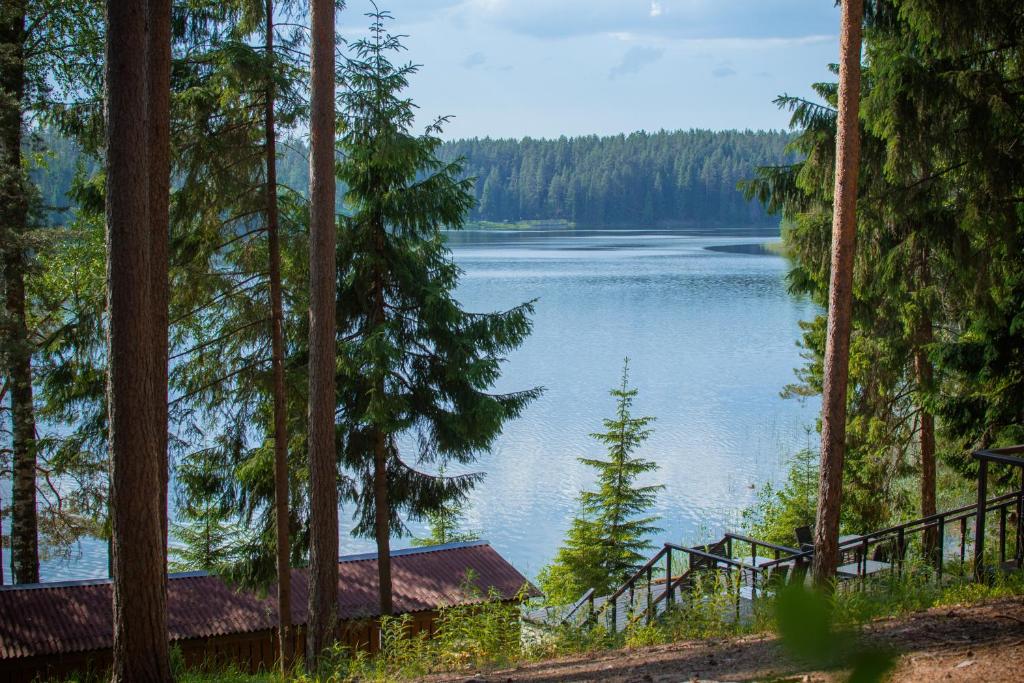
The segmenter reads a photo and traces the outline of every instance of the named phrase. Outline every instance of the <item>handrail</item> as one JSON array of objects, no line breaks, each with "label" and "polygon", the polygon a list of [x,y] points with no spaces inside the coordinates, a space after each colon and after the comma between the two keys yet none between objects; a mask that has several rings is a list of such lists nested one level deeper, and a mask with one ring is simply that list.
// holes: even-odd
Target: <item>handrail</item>
[{"label": "handrail", "polygon": [[[637,570],[610,595],[604,601],[601,606],[592,616],[603,614],[609,609],[615,610],[618,599],[628,591],[634,589],[638,580],[653,570],[654,566],[672,550],[681,551],[689,554],[693,554],[718,561],[732,561],[727,558],[671,543],[665,543],[662,548],[641,567]],[[723,545],[727,539],[723,538],[718,541],[704,545],[704,547],[715,548]],[[666,593],[672,590],[674,582],[671,577],[666,577]],[[660,600],[656,599],[651,604],[656,604]]]},{"label": "handrail", "polygon": [[723,563],[741,569],[746,569],[754,571],[761,571],[761,567],[744,563],[743,562],[722,556],[670,543],[666,543],[665,546],[670,548],[706,559],[712,560],[718,563]]},{"label": "handrail", "polygon": [[623,595],[631,584],[635,584],[636,580],[638,579],[656,564],[668,551],[670,544],[666,543],[659,552],[654,555],[645,565],[638,570],[628,579],[612,594],[608,598],[606,604],[610,603]]},{"label": "handrail", "polygon": [[591,602],[595,593],[595,588],[591,587],[580,597],[578,601],[573,604],[567,614],[564,615],[561,620],[564,625],[584,604]]},{"label": "handrail", "polygon": [[1016,445],[1008,447],[983,449],[973,452],[972,457],[978,460],[985,460],[1006,465],[1018,467],[1024,467],[1024,458],[1019,456],[1024,453],[1024,445]]},{"label": "handrail", "polygon": [[[878,541],[883,537],[904,532],[916,533],[936,522],[946,523],[969,519],[977,514],[977,509],[975,505],[969,505],[951,510],[938,513],[881,530],[859,535],[838,544],[839,550],[852,550],[866,542]],[[1009,503],[1016,502],[1021,496],[1021,492],[1011,492],[988,500],[986,504],[986,512],[995,511]],[[774,567],[795,560],[812,558],[814,553],[813,549],[808,549],[785,558],[769,561],[759,566],[763,569]]]},{"label": "handrail", "polygon": [[743,535],[731,532],[726,532],[725,537],[729,539],[734,539],[746,543],[748,543],[773,550],[795,554],[802,552],[795,548],[764,541]]},{"label": "handrail", "polygon": [[[922,528],[940,520],[947,522],[970,518],[977,514],[977,506],[973,504],[952,510],[938,513],[922,518],[903,523],[883,530],[870,532],[840,543],[841,548],[860,544],[864,540],[891,534],[901,530],[906,531],[920,524]],[[1000,495],[986,501],[986,512],[997,510],[1005,503],[1017,500],[1021,495],[1020,491]]]}]

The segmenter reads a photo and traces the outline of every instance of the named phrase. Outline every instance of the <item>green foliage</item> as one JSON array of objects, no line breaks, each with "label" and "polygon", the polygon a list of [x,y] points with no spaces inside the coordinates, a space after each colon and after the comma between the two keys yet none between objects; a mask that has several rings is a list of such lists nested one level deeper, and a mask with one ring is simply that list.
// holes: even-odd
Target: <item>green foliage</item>
[{"label": "green foliage", "polygon": [[777,490],[769,481],[758,491],[756,502],[742,511],[744,527],[750,536],[769,542],[791,547],[795,544],[794,529],[804,526],[813,527],[816,515],[818,488],[818,453],[805,448],[796,453],[790,465],[786,480],[782,487]]},{"label": "green foliage", "polygon": [[[758,166],[779,165],[793,160],[785,150],[791,134],[772,131],[716,131],[694,130],[609,136],[515,140],[473,139],[444,142],[438,150],[439,159],[465,158],[462,175],[471,179],[475,205],[466,217],[474,226],[510,229],[540,225],[631,226],[635,224],[677,226],[694,225],[723,227],[761,225],[774,227],[774,220],[759,206],[746,202],[735,188],[738,181],[751,175]],[[307,197],[308,193],[308,151],[302,138],[284,138],[278,172],[281,184]],[[56,197],[62,197],[69,186],[68,175],[74,170],[74,152],[59,147],[42,184]],[[343,210],[343,192],[339,190],[339,211]]]},{"label": "green foliage", "polygon": [[[499,593],[491,589],[485,595],[476,589],[478,603],[458,605],[442,610],[438,618],[435,636],[439,653],[439,666],[445,670],[462,670],[505,665],[518,660],[522,656],[523,648],[520,617],[521,613],[520,604],[526,596],[522,593],[512,602],[503,602]],[[472,577],[467,577],[467,584],[472,584]]]},{"label": "green foliage", "polygon": [[[459,229],[473,201],[459,161],[445,162],[437,157],[443,118],[430,125],[422,135],[411,132],[415,106],[401,94],[416,66],[392,66],[388,55],[401,49],[400,41],[384,30],[389,14],[373,13],[370,37],[353,42],[342,75],[347,87],[340,98],[345,126],[338,145],[344,155],[337,172],[344,185],[347,211],[338,246],[338,395],[343,462],[356,477],[356,533],[376,536],[374,474],[380,469],[386,477],[390,533],[401,534],[405,529],[403,514],[416,518],[442,513],[447,505],[461,500],[482,475],[469,473],[452,476],[431,475],[426,469],[447,464],[470,465],[480,451],[488,449],[505,421],[518,415],[541,390],[537,389],[503,394],[488,393],[499,377],[503,356],[519,346],[531,330],[532,302],[501,313],[477,314],[464,311],[453,295],[460,273],[442,239],[442,228]],[[404,433],[418,437],[418,446],[400,453],[397,438]]]},{"label": "green foliage", "polygon": [[[967,454],[976,447],[1019,442],[1024,411],[1024,366],[1020,357],[1024,234],[1020,198],[1024,180],[1024,154],[1015,143],[1023,128],[1017,112],[1024,104],[1020,78],[1024,57],[1020,33],[1024,9],[1012,0],[958,3],[955,12],[913,0],[889,0],[870,4],[866,18],[864,84],[861,109],[862,139],[847,428],[847,462],[844,473],[844,516],[854,528],[873,528],[907,514],[910,502],[900,482],[916,470],[920,416],[925,412],[938,416],[940,453],[968,474],[972,467]],[[787,166],[763,168],[745,190],[784,217],[786,250],[794,264],[789,276],[790,288],[824,305],[828,289],[834,156],[836,85],[816,84],[819,103],[784,95],[777,103],[790,110],[796,135],[789,149],[803,160]],[[820,393],[825,322],[823,315],[805,325],[804,345],[809,359],[793,394]],[[934,371],[918,374],[918,366]]]},{"label": "green foliage", "polygon": [[518,661],[525,656],[521,634],[519,601],[505,602],[497,592],[490,590],[485,593],[476,588],[474,576],[467,576],[465,588],[469,595],[476,595],[476,602],[441,608],[436,619],[433,638],[424,631],[413,633],[413,617],[409,615],[382,618],[380,623],[381,643],[380,651],[372,657],[363,651],[352,652],[340,645],[332,650],[320,672],[313,676],[300,675],[295,678],[296,683],[339,683],[351,681],[378,681],[415,680],[433,672],[457,672],[490,668]]},{"label": "green foliage", "polygon": [[[304,92],[307,68],[297,52],[305,39],[282,19],[295,10],[294,2],[276,2],[279,18],[272,55],[264,51],[264,3],[253,0],[234,1],[191,8],[175,43],[185,53],[174,69],[172,140],[175,184],[171,207],[172,290],[171,313],[171,416],[177,438],[171,442],[178,456],[177,503],[184,524],[174,531],[192,547],[184,552],[200,565],[214,563],[231,581],[262,588],[276,576],[274,558],[273,402],[270,357],[270,313],[265,102],[272,89],[277,136],[286,136],[306,115]],[[307,212],[304,198],[280,184],[276,187],[281,255],[287,429],[288,433],[291,561],[299,562],[307,546],[305,470],[305,344],[307,285]]]},{"label": "green foliage", "polygon": [[775,601],[777,627],[784,646],[798,659],[817,667],[842,667],[850,670],[847,680],[853,683],[881,682],[896,663],[895,653],[875,648],[859,646],[855,634],[836,627],[832,603],[825,594],[805,588],[802,584],[793,584],[780,591]]},{"label": "green foliage", "polygon": [[758,207],[745,203],[735,188],[737,181],[749,175],[756,166],[777,165],[793,159],[783,150],[790,136],[779,132],[689,130],[609,136],[587,136],[547,140],[475,139],[448,142],[439,150],[443,159],[467,158],[466,173],[477,180],[473,188],[476,204],[469,217],[473,221],[516,222],[527,220],[562,220],[581,225],[691,224],[710,225],[770,224],[770,217]]},{"label": "green foliage", "polygon": [[[663,643],[691,639],[704,639],[734,636],[761,630],[765,627],[760,610],[754,616],[738,612],[737,593],[739,589],[739,575],[700,572],[695,576],[689,590],[683,590],[677,595],[675,607],[659,621],[658,628]],[[765,608],[762,604],[755,607],[759,610]]]},{"label": "green foliage", "polygon": [[580,493],[580,514],[572,522],[565,543],[559,550],[553,563],[540,572],[539,580],[550,602],[565,604],[573,602],[587,589],[594,588],[597,595],[608,595],[645,561],[647,553],[653,546],[648,538],[660,528],[653,526],[658,517],[644,516],[654,504],[660,485],[636,486],[637,477],[657,469],[657,464],[634,455],[651,433],[649,426],[654,417],[632,417],[632,403],[639,390],[629,387],[628,357],[624,364],[621,385],[610,392],[616,401],[616,416],[603,421],[606,431],[590,435],[607,448],[607,459],[579,458],[580,462],[597,470],[597,490]]},{"label": "green foliage", "polygon": [[[454,500],[438,510],[428,512],[426,516],[429,530],[429,536],[422,538],[417,537],[412,539],[412,545],[418,547],[479,540],[478,532],[463,530],[464,516],[462,501]],[[441,478],[445,477],[443,466],[438,473]]]}]

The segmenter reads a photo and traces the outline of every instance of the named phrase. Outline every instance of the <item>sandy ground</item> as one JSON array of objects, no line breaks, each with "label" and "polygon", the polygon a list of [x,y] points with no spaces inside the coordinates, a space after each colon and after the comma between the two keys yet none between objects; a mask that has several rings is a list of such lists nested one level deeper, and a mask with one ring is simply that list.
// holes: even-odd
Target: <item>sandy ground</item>
[{"label": "sandy ground", "polygon": [[[1024,682],[1024,598],[1011,598],[965,607],[944,607],[903,617],[877,621],[864,630],[865,643],[897,650],[900,656],[890,681],[997,681]],[[499,671],[432,678],[436,681],[603,681],[629,683],[692,681],[845,681],[844,671],[814,671],[788,658],[775,638],[755,636],[735,639],[682,642],[664,646],[607,652],[547,661]]]}]

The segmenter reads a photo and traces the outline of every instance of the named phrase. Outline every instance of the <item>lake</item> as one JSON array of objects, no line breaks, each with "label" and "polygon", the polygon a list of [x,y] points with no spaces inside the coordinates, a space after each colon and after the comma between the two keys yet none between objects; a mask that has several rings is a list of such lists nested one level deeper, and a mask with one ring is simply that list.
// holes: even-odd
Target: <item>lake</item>
[{"label": "lake", "polygon": [[[614,401],[607,392],[619,384],[624,356],[631,358],[631,384],[639,389],[634,414],[655,416],[654,433],[640,453],[661,466],[642,483],[664,483],[655,511],[664,530],[656,539],[694,543],[719,537],[724,529],[738,527],[740,510],[754,500],[756,487],[784,476],[787,458],[796,450],[816,443],[813,427],[819,411],[819,401],[783,400],[779,393],[801,363],[798,322],[816,313],[812,303],[792,298],[785,290],[786,261],[754,245],[777,240],[776,236],[746,232],[623,230],[519,230],[511,231],[466,231],[449,236],[453,252],[464,273],[457,295],[469,311],[500,310],[536,298],[533,336],[508,358],[498,391],[544,386],[546,393],[505,429],[490,453],[482,454],[476,469],[487,474],[467,505],[467,527],[477,532],[530,578],[552,558],[576,510],[578,493],[593,483],[593,472],[576,459],[604,455],[589,434],[602,429],[602,419],[613,415]],[[87,542],[71,561],[47,560],[42,568],[44,581],[106,575],[105,545]],[[342,554],[374,549],[371,541],[342,537]],[[405,547],[408,538],[392,542],[393,547]],[[351,517],[343,511],[343,529]]]}]

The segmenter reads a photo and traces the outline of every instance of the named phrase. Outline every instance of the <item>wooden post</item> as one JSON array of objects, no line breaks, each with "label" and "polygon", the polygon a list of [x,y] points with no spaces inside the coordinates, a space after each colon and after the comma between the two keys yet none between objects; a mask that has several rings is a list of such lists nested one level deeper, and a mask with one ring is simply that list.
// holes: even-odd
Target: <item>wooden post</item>
[{"label": "wooden post", "polygon": [[1024,567],[1024,548],[1022,548],[1022,542],[1024,542],[1024,518],[1021,517],[1024,515],[1024,466],[1021,469],[1022,482],[1020,494],[1017,503],[1017,512],[1015,553],[1017,566],[1018,570]]},{"label": "wooden post", "polygon": [[1000,563],[1006,563],[1006,532],[1007,510],[1006,505],[1001,505],[999,509],[999,549]]},{"label": "wooden post", "polygon": [[983,578],[984,570],[983,564],[984,560],[985,517],[987,494],[987,483],[988,461],[981,457],[979,461],[978,482],[977,491],[978,495],[977,502],[974,547],[974,578],[979,581]]},{"label": "wooden post", "polygon": [[672,551],[671,547],[666,546],[666,588],[667,594],[666,598],[668,607],[672,605],[674,600],[673,594],[672,575],[672,566],[671,555]]},{"label": "wooden post", "polygon": [[653,564],[647,567],[647,591],[646,596],[647,600],[646,607],[646,623],[650,624],[653,617],[652,612],[653,612],[652,597]]}]

